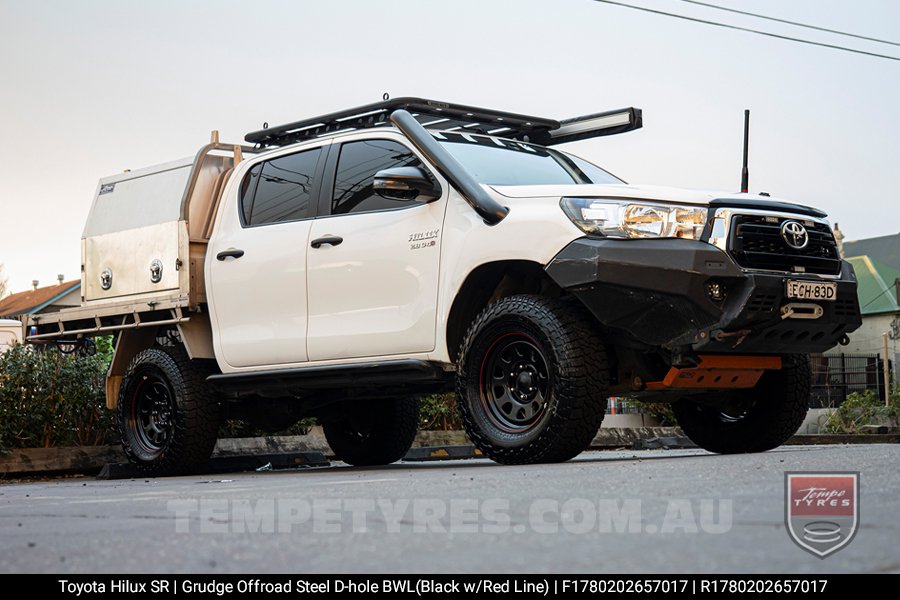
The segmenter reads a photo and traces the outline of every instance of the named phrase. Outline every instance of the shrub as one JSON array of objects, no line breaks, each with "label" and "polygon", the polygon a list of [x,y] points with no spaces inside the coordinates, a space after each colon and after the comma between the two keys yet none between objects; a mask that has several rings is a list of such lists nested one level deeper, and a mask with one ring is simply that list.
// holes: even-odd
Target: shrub
[{"label": "shrub", "polygon": [[456,406],[456,397],[454,393],[426,395],[420,399],[420,424],[419,429],[423,431],[430,430],[458,430],[463,429],[459,421]]},{"label": "shrub", "polygon": [[89,356],[79,352],[65,353],[48,346],[17,345],[0,356],[0,450],[13,448],[94,445],[108,443],[116,439],[113,412],[105,408],[104,385],[111,349],[111,340],[106,337],[97,339],[97,352]]},{"label": "shrub", "polygon": [[658,420],[660,426],[676,426],[677,422],[672,409],[672,403],[668,402],[642,402],[628,396],[626,399],[627,404],[636,408],[638,412],[654,417]]},{"label": "shrub", "polygon": [[660,426],[675,426],[678,424],[674,414],[671,403],[641,403],[641,408],[644,413],[657,418]]},{"label": "shrub", "polygon": [[873,390],[867,390],[861,393],[857,392],[850,393],[839,407],[829,417],[823,427],[824,431],[830,433],[859,433],[862,426],[870,425],[887,424],[896,425],[900,419],[900,390],[895,389],[889,396],[889,404],[885,405]]},{"label": "shrub", "polygon": [[235,419],[228,419],[222,422],[218,432],[218,438],[239,438],[254,437],[277,436],[289,436],[304,435],[308,434],[311,428],[317,424],[316,418],[303,418],[292,425],[281,431],[275,432],[267,431],[243,420]]}]

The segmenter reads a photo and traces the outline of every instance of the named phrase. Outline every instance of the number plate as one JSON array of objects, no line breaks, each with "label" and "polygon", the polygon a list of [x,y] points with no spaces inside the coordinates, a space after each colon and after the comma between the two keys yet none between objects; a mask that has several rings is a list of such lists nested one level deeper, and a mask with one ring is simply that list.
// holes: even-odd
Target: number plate
[{"label": "number plate", "polygon": [[837,284],[829,282],[817,282],[789,280],[787,284],[786,294],[787,298],[796,299],[818,301],[836,301]]}]

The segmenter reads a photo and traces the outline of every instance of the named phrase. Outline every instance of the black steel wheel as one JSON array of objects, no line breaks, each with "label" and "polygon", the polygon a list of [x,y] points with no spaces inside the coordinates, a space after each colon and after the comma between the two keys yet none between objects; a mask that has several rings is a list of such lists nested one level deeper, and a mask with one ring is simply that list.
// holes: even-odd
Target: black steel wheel
[{"label": "black steel wheel", "polygon": [[579,305],[560,299],[522,295],[507,297],[488,307],[472,324],[461,347],[457,381],[458,410],[471,441],[489,458],[504,464],[517,464],[566,461],[586,449],[602,422],[606,406],[609,375],[605,349],[591,316]]},{"label": "black steel wheel", "polygon": [[150,475],[172,475],[193,472],[205,466],[215,445],[220,419],[219,402],[206,383],[206,377],[213,371],[210,364],[189,360],[182,347],[170,348],[149,348],[137,354],[127,369],[118,398],[117,421],[124,451],[129,460],[140,469]]},{"label": "black steel wheel", "polygon": [[810,363],[808,355],[789,355],[782,358],[782,369],[765,372],[753,389],[682,398],[673,404],[673,411],[679,425],[687,436],[699,446],[709,451],[724,454],[762,452],[778,447],[794,435],[802,423],[808,410],[810,394]]},{"label": "black steel wheel", "polygon": [[496,426],[511,433],[527,431],[540,422],[544,414],[550,389],[550,382],[546,356],[536,341],[523,333],[509,333],[498,339],[484,355],[480,376],[482,388],[479,397],[485,412]]},{"label": "black steel wheel", "polygon": [[127,422],[132,437],[146,454],[153,455],[162,451],[173,434],[176,407],[173,393],[167,381],[158,373],[145,367],[137,376],[138,380],[131,393],[131,417]]}]

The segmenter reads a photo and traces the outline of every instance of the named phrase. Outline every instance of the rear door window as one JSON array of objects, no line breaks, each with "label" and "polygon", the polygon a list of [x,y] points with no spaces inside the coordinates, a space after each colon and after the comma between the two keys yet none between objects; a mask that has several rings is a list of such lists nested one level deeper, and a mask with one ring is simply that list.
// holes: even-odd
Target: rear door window
[{"label": "rear door window", "polygon": [[253,167],[242,182],[241,197],[241,211],[245,225],[254,226],[300,220],[313,216],[312,201],[313,197],[316,171],[323,148],[316,148],[267,161]]}]

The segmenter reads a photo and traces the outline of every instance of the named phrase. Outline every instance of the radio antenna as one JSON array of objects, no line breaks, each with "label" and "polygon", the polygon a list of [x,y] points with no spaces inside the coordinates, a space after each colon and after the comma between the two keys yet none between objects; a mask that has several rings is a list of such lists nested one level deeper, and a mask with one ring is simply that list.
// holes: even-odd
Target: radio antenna
[{"label": "radio antenna", "polygon": [[749,128],[750,110],[745,108],[744,115],[743,153],[742,171],[741,174],[741,193],[748,193],[749,185],[748,153],[749,137]]}]

